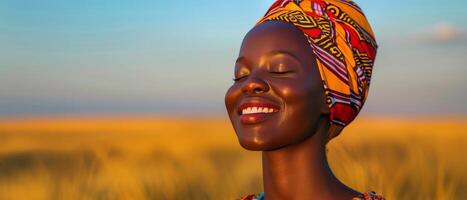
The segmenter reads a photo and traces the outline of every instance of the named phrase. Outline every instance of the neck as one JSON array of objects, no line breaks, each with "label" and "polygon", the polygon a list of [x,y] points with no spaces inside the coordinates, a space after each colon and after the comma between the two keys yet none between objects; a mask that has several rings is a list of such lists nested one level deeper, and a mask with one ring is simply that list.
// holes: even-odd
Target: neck
[{"label": "neck", "polygon": [[263,169],[263,180],[264,184],[265,200],[290,199],[290,200],[323,199],[351,199],[360,193],[354,191],[343,184],[335,177],[330,168],[326,159],[325,146],[326,141],[324,139],[323,134],[316,133],[305,140],[299,143],[287,146],[276,150],[268,151],[263,151],[262,155]]}]

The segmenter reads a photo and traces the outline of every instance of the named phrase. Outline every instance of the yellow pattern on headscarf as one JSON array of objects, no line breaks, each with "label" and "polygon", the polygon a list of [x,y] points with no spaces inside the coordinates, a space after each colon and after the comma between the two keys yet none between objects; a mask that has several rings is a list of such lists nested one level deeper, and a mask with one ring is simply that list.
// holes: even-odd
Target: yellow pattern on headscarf
[{"label": "yellow pattern on headscarf", "polygon": [[377,46],[373,32],[365,16],[360,8],[353,1],[347,0],[277,0],[269,9],[265,15],[255,24],[258,25],[269,20],[278,20],[287,22],[292,24],[302,31],[308,40],[310,44],[317,59],[317,63],[325,91],[330,112],[330,123],[329,140],[338,135],[344,127],[350,123],[357,115],[361,109],[367,97],[371,78],[373,64],[376,56]]}]

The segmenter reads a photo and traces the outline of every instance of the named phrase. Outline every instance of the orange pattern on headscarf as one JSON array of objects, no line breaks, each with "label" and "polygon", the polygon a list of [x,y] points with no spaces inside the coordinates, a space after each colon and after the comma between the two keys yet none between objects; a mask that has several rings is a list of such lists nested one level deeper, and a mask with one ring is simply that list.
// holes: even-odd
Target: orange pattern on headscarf
[{"label": "orange pattern on headscarf", "polygon": [[277,0],[269,9],[262,19],[259,20],[256,26],[268,20],[278,20],[287,22],[292,24],[301,30],[308,40],[315,54],[317,58],[317,62],[326,95],[326,101],[329,107],[331,124],[329,134],[329,140],[338,135],[345,126],[352,122],[360,111],[367,97],[371,78],[373,64],[376,56],[377,46],[373,32],[365,16],[360,8],[353,2],[349,0]]}]

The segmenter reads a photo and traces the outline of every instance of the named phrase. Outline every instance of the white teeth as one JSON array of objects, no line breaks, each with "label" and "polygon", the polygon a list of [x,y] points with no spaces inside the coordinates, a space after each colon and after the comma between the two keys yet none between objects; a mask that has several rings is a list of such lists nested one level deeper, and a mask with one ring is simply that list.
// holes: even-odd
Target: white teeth
[{"label": "white teeth", "polygon": [[252,113],[258,113],[257,107],[253,107],[252,109]]},{"label": "white teeth", "polygon": [[270,113],[274,112],[274,109],[273,108],[261,107],[249,107],[247,108],[246,108],[242,110],[242,114],[246,114],[261,113]]}]

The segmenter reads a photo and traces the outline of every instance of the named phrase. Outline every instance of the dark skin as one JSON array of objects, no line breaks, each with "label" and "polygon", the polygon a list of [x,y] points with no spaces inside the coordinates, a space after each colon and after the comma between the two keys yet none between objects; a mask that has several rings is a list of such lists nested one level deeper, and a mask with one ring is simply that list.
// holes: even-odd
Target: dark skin
[{"label": "dark skin", "polygon": [[327,143],[329,124],[328,118],[329,110],[325,102],[325,94],[313,52],[306,38],[301,31],[289,23],[278,21],[267,21],[252,29],[244,38],[239,55],[235,65],[235,83],[230,87],[225,96],[225,104],[231,121],[241,146],[247,150],[262,151],[263,175],[264,191],[266,200],[310,200],[314,199],[327,200],[348,200],[361,194],[346,186],[337,179],[332,172],[327,161],[325,148]]}]

